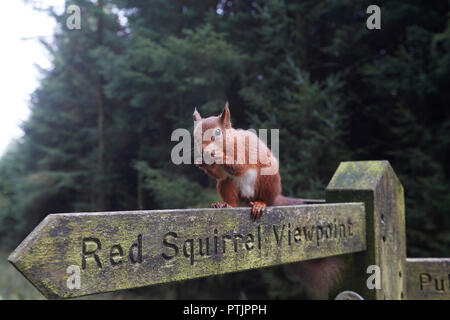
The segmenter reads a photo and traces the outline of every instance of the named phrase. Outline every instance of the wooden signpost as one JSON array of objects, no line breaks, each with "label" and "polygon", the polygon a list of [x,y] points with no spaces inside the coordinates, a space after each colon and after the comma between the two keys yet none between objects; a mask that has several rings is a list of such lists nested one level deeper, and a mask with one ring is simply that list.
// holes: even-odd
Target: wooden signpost
[{"label": "wooden signpost", "polygon": [[[365,250],[365,216],[363,204],[312,205],[268,208],[261,219],[253,221],[250,214],[250,208],[119,212],[64,214],[50,214],[11,255],[8,260],[48,298],[66,298],[117,290],[263,267]],[[66,270],[72,266],[80,268],[80,288],[71,290],[66,283],[71,273]]]},{"label": "wooden signpost", "polygon": [[[347,263],[337,292],[349,290],[366,299],[440,298],[448,300],[450,283],[449,260],[426,260],[406,259],[403,189],[387,161],[342,162],[327,188],[326,203],[320,204],[267,208],[262,218],[254,221],[251,217],[249,208],[164,210],[116,212],[52,214],[47,216],[10,256],[9,261],[47,298],[70,298],[99,293],[264,267],[330,256],[340,255]],[[366,270],[369,265],[378,265],[381,270],[381,289],[369,289],[365,283],[368,276]]]}]

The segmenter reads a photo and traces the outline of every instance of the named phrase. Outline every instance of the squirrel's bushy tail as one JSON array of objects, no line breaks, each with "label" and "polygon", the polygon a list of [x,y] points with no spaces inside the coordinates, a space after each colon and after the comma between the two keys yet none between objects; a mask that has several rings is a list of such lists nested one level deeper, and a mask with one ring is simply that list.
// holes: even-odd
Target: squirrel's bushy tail
[{"label": "squirrel's bushy tail", "polygon": [[[312,291],[315,294],[322,296],[328,295],[330,291],[337,283],[341,277],[341,272],[344,267],[343,261],[337,257],[326,257],[328,258],[323,258],[306,261],[284,265],[284,269],[289,277],[292,279],[298,279],[307,285],[308,289]],[[323,200],[318,200],[295,198],[286,197],[281,195],[274,200],[274,205],[293,205],[322,203],[326,202]]]},{"label": "squirrel's bushy tail", "polygon": [[332,288],[339,282],[344,265],[343,261],[337,257],[326,257],[328,258],[323,258],[306,261],[284,265],[284,269],[290,279],[299,280],[306,285],[309,290],[313,293],[320,296],[328,296]]},{"label": "squirrel's bushy tail", "polygon": [[325,200],[315,199],[310,199],[294,198],[288,197],[281,195],[275,199],[275,200],[273,205],[280,206],[287,205],[291,205],[310,204],[314,204],[325,203]]}]

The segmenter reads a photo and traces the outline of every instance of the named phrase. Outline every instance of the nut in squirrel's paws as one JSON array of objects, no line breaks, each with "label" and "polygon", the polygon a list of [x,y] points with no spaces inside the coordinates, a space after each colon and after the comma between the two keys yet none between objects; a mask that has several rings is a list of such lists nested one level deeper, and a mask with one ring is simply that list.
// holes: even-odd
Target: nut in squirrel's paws
[{"label": "nut in squirrel's paws", "polygon": [[212,203],[211,206],[213,208],[231,208],[231,207],[228,203],[224,202],[215,202],[217,203]]},{"label": "nut in squirrel's paws", "polygon": [[261,217],[267,205],[264,202],[255,201],[250,203],[252,206],[252,216],[256,219]]}]

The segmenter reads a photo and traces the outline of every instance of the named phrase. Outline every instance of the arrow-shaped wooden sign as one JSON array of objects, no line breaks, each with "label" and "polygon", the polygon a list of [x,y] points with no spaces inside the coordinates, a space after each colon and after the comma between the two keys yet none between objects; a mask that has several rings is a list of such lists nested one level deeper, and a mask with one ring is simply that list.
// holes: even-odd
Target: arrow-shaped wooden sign
[{"label": "arrow-shaped wooden sign", "polygon": [[67,298],[138,287],[167,282],[232,272],[366,250],[365,210],[362,203],[341,204],[325,204],[267,208],[261,219],[253,222],[249,208],[170,210],[122,212],[55,214],[48,215],[9,257],[9,261],[47,298]]},{"label": "arrow-shaped wooden sign", "polygon": [[427,299],[438,300],[450,300],[450,258],[408,258],[406,262],[407,268],[407,298],[411,300],[423,300]]}]

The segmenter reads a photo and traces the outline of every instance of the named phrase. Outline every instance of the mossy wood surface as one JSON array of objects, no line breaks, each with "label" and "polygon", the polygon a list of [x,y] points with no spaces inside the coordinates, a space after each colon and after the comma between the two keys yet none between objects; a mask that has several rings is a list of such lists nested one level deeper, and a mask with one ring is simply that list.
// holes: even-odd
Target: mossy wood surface
[{"label": "mossy wood surface", "polygon": [[423,300],[427,299],[438,300],[450,300],[450,258],[408,258],[406,263],[407,269],[407,298],[413,300]]},{"label": "mossy wood surface", "polygon": [[[362,203],[346,203],[342,204],[323,204],[268,208],[260,220],[252,221],[249,208],[170,210],[123,212],[52,214],[46,217],[9,257],[11,263],[48,298],[65,298],[138,287],[167,282],[232,272],[366,250],[366,231],[365,210]],[[73,287],[77,267],[80,272],[79,289]]]},{"label": "mossy wood surface", "polygon": [[[405,239],[405,213],[403,188],[388,161],[358,161],[354,162],[342,162],[330,182],[326,190],[326,203],[351,202],[363,202],[366,208],[367,238],[367,250],[360,253],[342,256],[346,263],[346,269],[343,273],[343,280],[330,298],[334,298],[335,294],[344,291],[350,290],[359,294],[365,299],[405,299],[406,282],[405,277],[406,244]],[[367,280],[373,273],[367,273],[367,268],[372,265],[379,266],[381,273],[381,289],[368,289]]]}]

